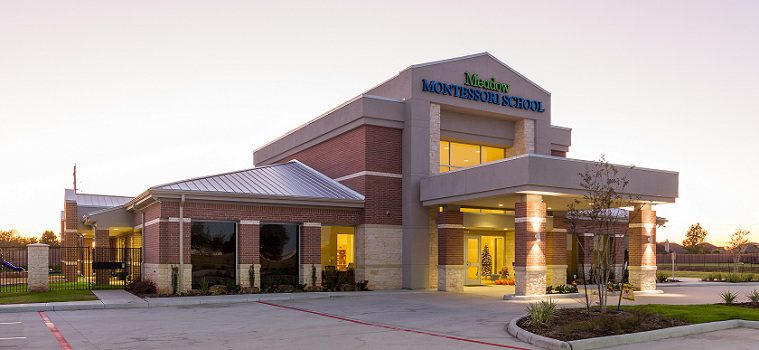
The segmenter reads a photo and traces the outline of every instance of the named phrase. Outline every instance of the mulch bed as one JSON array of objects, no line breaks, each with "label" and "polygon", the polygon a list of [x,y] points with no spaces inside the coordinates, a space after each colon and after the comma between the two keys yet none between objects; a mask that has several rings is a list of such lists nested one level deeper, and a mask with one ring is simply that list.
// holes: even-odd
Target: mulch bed
[{"label": "mulch bed", "polygon": [[590,316],[585,308],[570,308],[568,309],[558,309],[556,317],[550,326],[543,328],[533,327],[526,317],[517,322],[518,326],[530,332],[543,336],[564,341],[576,340],[597,337],[632,333],[685,325],[690,324],[685,321],[662,316],[654,313],[642,311],[626,311],[608,310],[606,314],[601,314],[596,310],[591,310]]}]

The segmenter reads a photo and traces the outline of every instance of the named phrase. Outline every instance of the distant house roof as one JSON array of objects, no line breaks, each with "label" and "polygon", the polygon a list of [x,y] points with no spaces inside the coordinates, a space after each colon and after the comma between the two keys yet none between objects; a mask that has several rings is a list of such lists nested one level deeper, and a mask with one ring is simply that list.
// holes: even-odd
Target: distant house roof
[{"label": "distant house roof", "polygon": [[286,163],[263,166],[249,169],[179,181],[151,187],[149,192],[178,192],[228,194],[237,196],[264,197],[286,197],[323,200],[364,201],[364,196],[317,171],[296,160],[292,160]]},{"label": "distant house roof", "polygon": [[96,207],[109,208],[123,205],[130,201],[133,197],[107,195],[80,193],[74,192],[74,189],[65,189],[65,201],[75,201],[79,207]]}]

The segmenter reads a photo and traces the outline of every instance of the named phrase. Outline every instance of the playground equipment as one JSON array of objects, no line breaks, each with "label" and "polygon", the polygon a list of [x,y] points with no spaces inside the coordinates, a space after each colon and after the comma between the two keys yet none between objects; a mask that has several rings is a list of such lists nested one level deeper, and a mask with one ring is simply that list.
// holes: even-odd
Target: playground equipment
[{"label": "playground equipment", "polygon": [[12,263],[5,260],[4,257],[2,250],[0,248],[0,264],[4,267],[14,271],[19,272],[24,271],[24,269],[20,267],[18,267],[12,264]]}]

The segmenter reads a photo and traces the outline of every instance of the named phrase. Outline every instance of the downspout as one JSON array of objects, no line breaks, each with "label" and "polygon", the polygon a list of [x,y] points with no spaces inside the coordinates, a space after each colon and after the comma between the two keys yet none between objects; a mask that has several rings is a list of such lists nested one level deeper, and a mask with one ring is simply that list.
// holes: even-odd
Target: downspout
[{"label": "downspout", "polygon": [[140,268],[140,275],[141,281],[145,275],[144,273],[145,267],[144,269],[145,253],[145,235],[146,231],[145,222],[145,212],[141,210],[141,220],[142,224],[141,235],[141,245]]},{"label": "downspout", "polygon": [[180,289],[183,284],[184,250],[184,213],[183,209],[185,200],[185,196],[183,193],[181,196],[179,208],[179,263],[178,284],[177,289]]}]

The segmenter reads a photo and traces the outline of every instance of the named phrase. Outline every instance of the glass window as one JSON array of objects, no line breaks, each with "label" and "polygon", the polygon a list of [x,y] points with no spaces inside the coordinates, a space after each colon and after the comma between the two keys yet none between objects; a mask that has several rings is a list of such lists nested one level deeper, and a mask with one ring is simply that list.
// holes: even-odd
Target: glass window
[{"label": "glass window", "polygon": [[440,141],[440,162],[441,166],[444,165],[450,165],[450,142],[446,141]]},{"label": "glass window", "polygon": [[283,284],[295,286],[299,280],[299,244],[298,240],[299,230],[299,226],[295,224],[262,224],[260,228],[260,281],[262,290],[266,290],[275,285]]},{"label": "glass window", "polygon": [[355,282],[355,231],[354,227],[344,226],[322,226],[321,233],[321,249],[322,277],[323,285],[329,289],[333,288],[339,284],[351,284]]},{"label": "glass window", "polygon": [[457,168],[468,167],[480,164],[480,146],[476,145],[467,144],[451,142],[451,164],[450,164],[453,168]]},{"label": "glass window", "polygon": [[191,227],[191,253],[192,275],[192,288],[199,289],[203,286],[209,286],[218,284],[227,285],[236,285],[236,224],[232,222],[207,222],[193,221]]},{"label": "glass window", "polygon": [[486,146],[482,146],[482,163],[492,162],[504,158],[505,151],[503,148],[499,148]]}]

